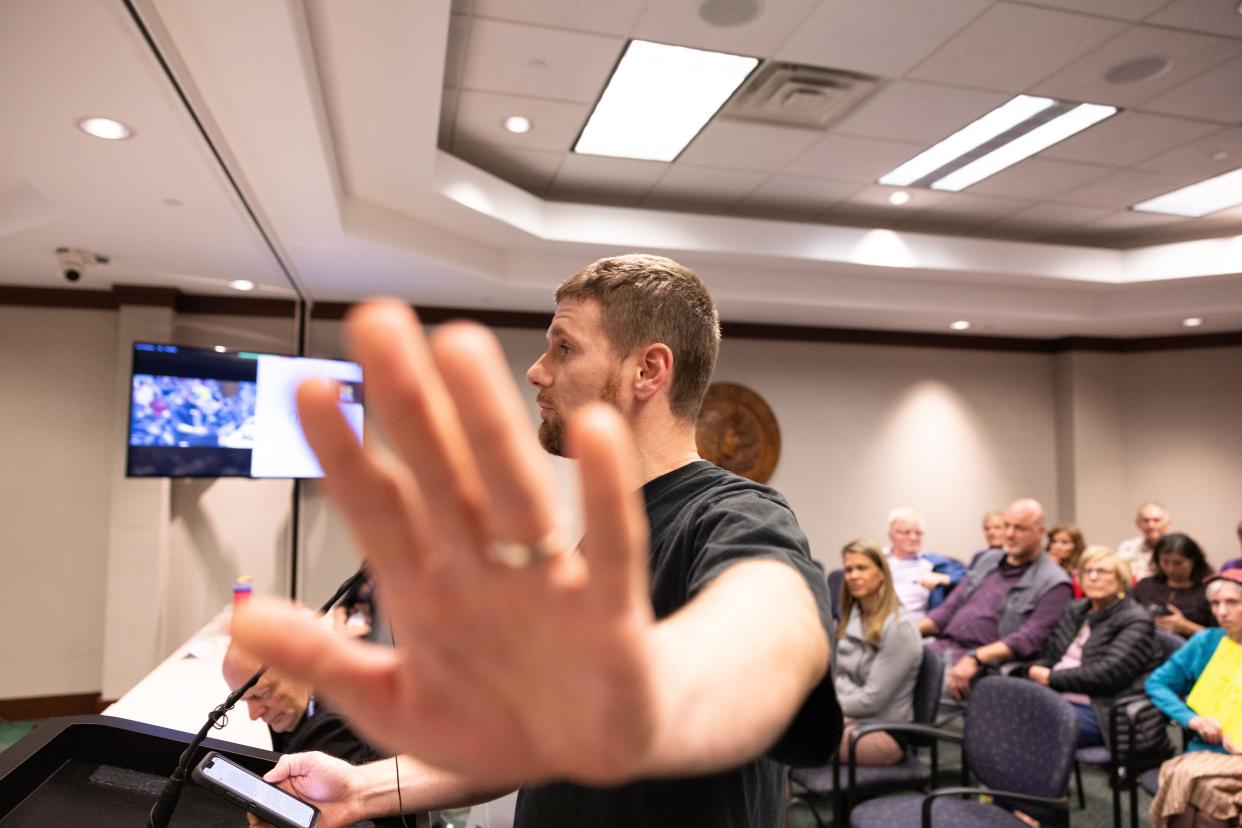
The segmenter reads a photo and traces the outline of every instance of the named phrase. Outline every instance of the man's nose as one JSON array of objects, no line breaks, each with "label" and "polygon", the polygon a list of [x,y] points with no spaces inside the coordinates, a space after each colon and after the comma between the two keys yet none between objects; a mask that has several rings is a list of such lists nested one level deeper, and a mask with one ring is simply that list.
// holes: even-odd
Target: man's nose
[{"label": "man's nose", "polygon": [[261,718],[263,711],[263,707],[252,702],[247,702],[248,715],[251,721]]},{"label": "man's nose", "polygon": [[526,373],[526,378],[528,382],[535,386],[542,387],[546,386],[546,372],[543,367],[544,356],[540,356],[528,369]]}]

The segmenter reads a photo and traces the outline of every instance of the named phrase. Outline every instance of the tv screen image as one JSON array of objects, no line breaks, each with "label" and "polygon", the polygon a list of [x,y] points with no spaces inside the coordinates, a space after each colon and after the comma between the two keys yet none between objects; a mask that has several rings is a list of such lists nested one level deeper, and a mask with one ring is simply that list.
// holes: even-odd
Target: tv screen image
[{"label": "tv screen image", "polygon": [[131,385],[127,477],[213,477],[224,476],[284,478],[319,477],[323,473],[302,434],[294,400],[297,385],[306,377],[321,376],[336,379],[341,390],[341,410],[361,440],[363,428],[362,369],[352,362],[135,342]]}]

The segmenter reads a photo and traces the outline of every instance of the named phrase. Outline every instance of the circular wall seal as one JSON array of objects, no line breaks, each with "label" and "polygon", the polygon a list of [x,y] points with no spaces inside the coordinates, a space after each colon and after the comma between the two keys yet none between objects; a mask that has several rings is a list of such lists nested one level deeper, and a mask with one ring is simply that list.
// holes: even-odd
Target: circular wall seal
[{"label": "circular wall seal", "polygon": [[729,383],[714,383],[708,389],[697,421],[696,438],[699,454],[716,465],[757,482],[764,483],[769,479],[778,462],[780,450],[780,434],[776,419],[766,402],[755,392],[743,386]]}]

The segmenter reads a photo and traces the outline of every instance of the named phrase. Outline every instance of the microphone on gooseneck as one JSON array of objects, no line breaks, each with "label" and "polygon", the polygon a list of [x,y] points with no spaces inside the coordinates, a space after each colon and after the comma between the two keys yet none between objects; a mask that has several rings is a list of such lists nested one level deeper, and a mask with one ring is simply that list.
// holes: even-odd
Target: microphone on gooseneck
[{"label": "microphone on gooseneck", "polygon": [[[208,714],[207,720],[183,752],[173,773],[166,783],[149,815],[147,828],[167,828],[177,803],[195,753],[211,729],[223,727],[220,722],[248,690],[253,687],[269,668],[265,665]],[[340,599],[366,579],[367,573],[364,566],[342,583],[318,612],[322,615],[328,613]]]}]

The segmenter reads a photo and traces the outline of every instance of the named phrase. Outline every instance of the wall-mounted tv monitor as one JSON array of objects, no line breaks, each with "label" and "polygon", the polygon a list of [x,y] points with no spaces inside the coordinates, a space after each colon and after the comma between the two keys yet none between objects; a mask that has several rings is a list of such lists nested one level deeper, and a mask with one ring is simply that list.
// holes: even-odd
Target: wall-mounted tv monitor
[{"label": "wall-mounted tv monitor", "polygon": [[295,406],[295,390],[302,379],[312,376],[330,377],[339,383],[342,412],[361,440],[363,428],[362,369],[353,362],[138,342],[133,347],[126,474],[130,477],[209,477],[302,478],[322,476],[322,470],[304,438]]}]

